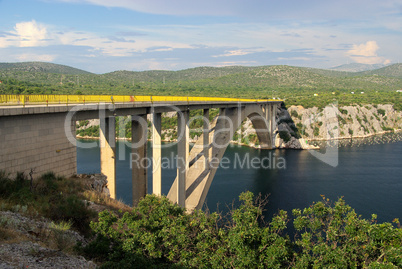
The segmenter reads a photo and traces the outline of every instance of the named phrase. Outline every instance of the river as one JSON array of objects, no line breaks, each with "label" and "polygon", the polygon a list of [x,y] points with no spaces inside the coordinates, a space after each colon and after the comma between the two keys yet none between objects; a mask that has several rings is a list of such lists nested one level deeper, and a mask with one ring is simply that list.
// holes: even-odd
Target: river
[{"label": "river", "polygon": [[[402,218],[402,147],[401,134],[388,134],[365,139],[341,141],[337,147],[333,146],[329,149],[338,154],[338,165],[328,164],[320,160],[305,150],[263,150],[235,145],[230,145],[227,149],[224,156],[226,163],[223,167],[219,168],[212,183],[207,197],[206,204],[211,211],[216,211],[219,203],[219,211],[226,211],[233,202],[238,205],[238,197],[241,192],[248,190],[256,194],[269,195],[265,215],[269,218],[280,209],[286,210],[290,213],[293,208],[302,208],[307,207],[315,201],[321,201],[321,194],[334,201],[341,197],[361,215],[365,218],[371,218],[372,213],[378,214],[378,222],[390,222],[395,218]],[[124,147],[124,160],[117,160],[117,198],[128,204],[132,202],[130,160],[129,156],[130,150],[123,145],[126,142],[118,142],[117,149],[117,157]],[[100,151],[98,147],[87,149],[77,148],[77,173],[100,173]],[[176,168],[170,167],[162,170],[162,192],[166,195],[176,174]],[[176,147],[172,146],[161,152],[165,159],[171,159],[172,155],[176,153]],[[148,172],[148,183],[149,193],[152,189],[151,172]],[[79,140],[86,143],[95,141]],[[257,161],[266,159],[263,163]]]}]

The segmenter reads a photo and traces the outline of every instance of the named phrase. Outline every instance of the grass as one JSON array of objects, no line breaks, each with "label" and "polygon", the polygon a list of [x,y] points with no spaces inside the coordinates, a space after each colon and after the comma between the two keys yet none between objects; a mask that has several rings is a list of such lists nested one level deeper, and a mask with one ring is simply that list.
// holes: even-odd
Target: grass
[{"label": "grass", "polygon": [[[88,178],[79,178],[75,177],[69,178],[60,177],[50,172],[35,178],[32,183],[22,172],[13,177],[0,170],[0,242],[9,244],[30,241],[38,243],[44,247],[70,254],[80,253],[79,246],[81,242],[77,240],[76,235],[70,231],[75,230],[90,240],[93,236],[89,223],[98,221],[98,212],[105,210],[109,210],[120,216],[133,209],[121,201],[112,199],[104,194],[99,193],[91,189],[92,180]],[[22,222],[12,214],[1,214],[1,211],[9,211],[17,213],[28,218],[30,220]],[[37,224],[43,221],[43,217],[49,219],[47,225]]]},{"label": "grass", "polygon": [[0,210],[9,210],[14,212],[18,212],[31,217],[45,217],[51,220],[60,227],[60,225],[65,224],[87,236],[90,233],[89,222],[97,220],[97,211],[90,207],[88,201],[94,202],[104,209],[108,209],[114,211],[129,211],[131,208],[120,201],[115,200],[91,190],[90,187],[89,179],[59,177],[51,172],[44,174],[36,179],[31,183],[23,173],[19,173],[13,178],[0,170]]}]

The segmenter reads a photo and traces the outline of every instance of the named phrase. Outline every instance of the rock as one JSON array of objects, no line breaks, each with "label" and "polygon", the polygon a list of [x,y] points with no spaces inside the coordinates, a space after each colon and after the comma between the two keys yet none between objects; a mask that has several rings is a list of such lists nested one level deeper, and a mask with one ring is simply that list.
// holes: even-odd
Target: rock
[{"label": "rock", "polygon": [[110,192],[107,186],[108,181],[107,180],[107,176],[106,176],[102,174],[94,174],[93,176],[92,174],[90,178],[92,181],[90,186],[94,191],[105,194],[108,196],[110,196]]},{"label": "rock", "polygon": [[[42,217],[36,219],[27,217],[19,213],[8,211],[0,211],[0,219],[3,223],[2,225],[7,228],[11,228],[21,234],[33,241],[37,241],[44,237],[49,229],[50,220]],[[80,242],[84,245],[87,244],[85,238],[75,231],[71,230],[64,231],[69,238],[73,238],[75,242]]]},{"label": "rock", "polygon": [[[290,114],[298,116],[292,118],[295,123],[299,127],[299,131],[304,139],[313,140],[347,139],[361,137],[366,137],[378,134],[384,133],[384,130],[398,130],[402,129],[402,112],[394,110],[392,105],[363,105],[350,105],[337,108],[337,106],[327,107],[321,110],[316,107],[306,109],[300,106],[292,106],[288,108]],[[297,113],[292,113],[294,111]]]},{"label": "rock", "polygon": [[0,268],[39,268],[37,269],[46,268],[96,268],[96,265],[92,262],[80,256],[74,256],[63,253],[63,252],[43,247],[37,243],[35,243],[28,241],[9,244],[0,244],[1,251],[0,254]]}]

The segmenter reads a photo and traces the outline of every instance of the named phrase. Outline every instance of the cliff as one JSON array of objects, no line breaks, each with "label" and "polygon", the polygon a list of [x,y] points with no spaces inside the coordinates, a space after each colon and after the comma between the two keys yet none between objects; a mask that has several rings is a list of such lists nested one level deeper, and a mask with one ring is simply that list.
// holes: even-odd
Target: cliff
[{"label": "cliff", "polygon": [[[310,108],[305,108],[301,106],[291,106],[287,109],[283,103],[277,110],[276,121],[276,127],[274,137],[274,143],[277,148],[300,149],[316,149],[319,147],[314,146],[312,141],[322,140],[343,139],[347,139],[361,137],[366,137],[386,132],[402,130],[402,112],[394,109],[392,105],[364,105],[366,106],[355,105],[338,107],[334,105],[321,109],[316,107]],[[250,120],[246,119],[235,133],[231,142],[252,147],[259,147],[258,139],[253,126]],[[97,138],[99,135],[99,120],[90,120],[77,123],[77,137]],[[168,119],[162,128],[162,137],[164,141],[175,141],[177,134],[177,130],[171,119],[175,117],[175,113],[164,113],[163,117]],[[201,131],[193,128],[190,133],[191,137],[190,142],[196,142]],[[129,130],[128,124],[126,129]]]},{"label": "cliff", "polygon": [[306,109],[300,106],[292,106],[287,109],[300,134],[306,140],[320,140],[343,139],[362,137],[366,137],[392,131],[399,131],[402,127],[402,112],[394,110],[392,105],[366,105],[364,106],[355,105],[341,107],[333,106],[329,106],[321,110],[315,107]]}]

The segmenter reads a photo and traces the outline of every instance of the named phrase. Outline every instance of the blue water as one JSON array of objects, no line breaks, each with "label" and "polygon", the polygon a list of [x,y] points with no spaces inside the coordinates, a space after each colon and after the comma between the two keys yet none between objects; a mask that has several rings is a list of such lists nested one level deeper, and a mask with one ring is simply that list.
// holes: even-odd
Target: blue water
[{"label": "blue water", "polygon": [[[358,143],[346,141],[338,148],[339,162],[337,166],[333,167],[319,160],[307,151],[291,150],[262,150],[234,145],[229,146],[223,157],[232,162],[237,158],[241,160],[246,157],[256,160],[269,157],[271,161],[271,167],[266,162],[264,167],[250,168],[237,166],[236,168],[232,166],[228,169],[219,168],[207,196],[206,204],[211,211],[215,211],[219,203],[219,211],[225,211],[234,201],[237,205],[238,197],[241,192],[249,190],[256,194],[269,195],[266,216],[270,217],[281,209],[291,212],[292,208],[302,208],[307,207],[315,201],[321,201],[321,194],[332,200],[341,197],[361,215],[365,218],[371,218],[371,214],[377,214],[379,222],[390,222],[395,218],[402,218],[402,141],[394,141],[387,137],[377,138],[377,143],[372,140],[362,140]],[[117,198],[130,205],[132,200],[131,187],[131,171],[129,167],[129,148],[124,148],[124,160],[117,158]],[[100,151],[97,147],[90,149],[77,149],[77,173],[100,173]],[[167,194],[176,174],[176,169],[173,167],[162,170],[162,193]],[[161,152],[163,156],[169,158],[176,152],[177,147],[173,146]],[[148,172],[148,191],[152,190],[151,172]],[[117,152],[118,157],[123,146],[118,141]],[[392,140],[383,144],[382,140]],[[152,153],[148,147],[148,157]]]}]

